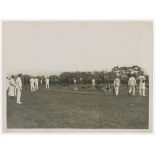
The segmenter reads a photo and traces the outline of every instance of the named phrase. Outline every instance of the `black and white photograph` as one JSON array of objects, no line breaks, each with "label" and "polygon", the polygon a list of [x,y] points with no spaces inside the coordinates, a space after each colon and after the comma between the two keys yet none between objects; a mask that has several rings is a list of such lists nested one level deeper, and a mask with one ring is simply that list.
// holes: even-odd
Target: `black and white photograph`
[{"label": "black and white photograph", "polygon": [[3,126],[4,132],[83,132],[152,132],[152,89],[153,37],[153,22],[149,21],[74,21],[3,21],[2,26],[3,76]]}]

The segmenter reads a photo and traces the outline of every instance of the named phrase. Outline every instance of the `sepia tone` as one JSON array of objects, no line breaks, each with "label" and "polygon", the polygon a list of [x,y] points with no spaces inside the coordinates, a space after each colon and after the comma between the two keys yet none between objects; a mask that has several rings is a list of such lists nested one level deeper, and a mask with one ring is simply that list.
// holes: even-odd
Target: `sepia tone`
[{"label": "sepia tone", "polygon": [[[3,23],[3,88],[3,122],[4,132],[150,132],[152,125],[152,52],[153,40],[152,36],[153,30],[151,21],[33,21],[9,21]],[[130,85],[135,79],[135,85]],[[8,84],[5,82],[8,77]]]}]

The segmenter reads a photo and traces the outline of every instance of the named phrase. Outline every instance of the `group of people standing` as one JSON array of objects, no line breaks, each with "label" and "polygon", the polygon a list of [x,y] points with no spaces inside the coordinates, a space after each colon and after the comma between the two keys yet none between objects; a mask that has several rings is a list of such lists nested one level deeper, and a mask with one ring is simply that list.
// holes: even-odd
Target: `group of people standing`
[{"label": "group of people standing", "polygon": [[[142,96],[146,96],[145,89],[146,89],[145,85],[146,79],[144,75],[143,76],[143,72],[140,76],[139,75],[136,82],[136,77],[135,79],[134,75],[131,74],[131,75],[128,81],[128,85],[129,89],[128,94],[131,95],[135,96],[135,89],[137,85],[137,80],[139,84],[138,83],[139,91],[139,95]],[[115,95],[117,96],[119,92],[120,82],[120,81],[118,74],[114,80],[114,85]]]},{"label": "group of people standing", "polygon": [[[31,77],[30,80],[30,88],[31,92],[34,92],[39,89],[39,79],[36,77]],[[49,80],[48,76],[45,80],[47,90],[48,88],[49,90]],[[44,83],[43,82],[42,78],[41,80],[40,78],[40,84]]]},{"label": "group of people standing", "polygon": [[22,87],[21,74],[19,74],[15,80],[15,77],[13,76],[10,77],[12,78],[8,78],[7,76],[6,83],[6,88],[8,96],[11,96],[9,97],[14,98],[16,95],[17,99],[16,97],[17,104],[21,104],[22,103],[21,100],[21,95]]},{"label": "group of people standing", "polygon": [[37,77],[31,77],[30,80],[30,88],[31,92],[33,92],[37,90],[38,90],[39,86],[39,81]]},{"label": "group of people standing", "polygon": [[[18,97],[16,98],[17,104],[22,104],[21,99],[22,85],[21,74],[18,74],[17,78],[14,78],[16,77],[12,75],[9,79],[9,77],[6,78],[6,87],[7,95],[11,98]],[[39,79],[36,77],[31,77],[30,80],[30,91],[33,92],[34,92],[39,89]],[[49,89],[49,78],[47,77],[45,81],[46,83],[46,88]],[[43,82],[42,78],[40,81],[40,84],[44,83]]]},{"label": "group of people standing", "polygon": [[[131,95],[135,96],[136,92],[135,93],[136,87],[138,84],[139,91],[139,95],[142,96],[146,96],[145,89],[146,89],[145,85],[146,79],[143,73],[139,76],[137,77],[139,78],[135,78],[133,74],[130,75],[129,79],[127,84],[129,89],[128,90],[128,94]],[[121,81],[119,77],[119,73],[118,75],[117,73],[113,83],[113,94],[117,96],[119,95],[120,85],[121,85]],[[95,78],[92,78],[91,83],[91,88],[95,89],[96,87],[96,82]],[[78,90],[76,84],[76,80],[77,79],[73,78],[73,90]]]},{"label": "group of people standing", "polygon": [[[6,82],[6,87],[8,96],[10,96],[12,98],[16,96],[17,96],[17,103],[19,104],[23,103],[21,101],[22,81],[21,78],[21,74],[18,74],[16,80],[14,76],[10,76],[12,77],[10,78],[7,77]],[[135,89],[137,85],[137,81],[138,81],[139,95],[142,96],[146,96],[145,89],[146,89],[145,85],[146,79],[144,75],[142,74],[136,79],[133,74],[132,76],[132,73],[128,81],[128,85],[129,91],[128,89],[128,94],[131,95],[135,96]],[[33,92],[39,89],[39,79],[36,77],[31,77],[30,80],[30,88],[31,92]],[[119,90],[121,82],[119,75],[116,75],[116,79],[115,77],[113,85],[114,89],[114,93],[117,97],[119,94]],[[45,80],[46,85],[46,89],[49,89],[49,81],[50,81],[48,77]],[[74,79],[73,77],[74,86],[74,90],[77,90],[76,81],[75,77]],[[93,78],[92,81],[92,88],[95,88],[95,78]],[[42,78],[41,80],[40,78],[40,84],[44,83],[43,82]]]}]

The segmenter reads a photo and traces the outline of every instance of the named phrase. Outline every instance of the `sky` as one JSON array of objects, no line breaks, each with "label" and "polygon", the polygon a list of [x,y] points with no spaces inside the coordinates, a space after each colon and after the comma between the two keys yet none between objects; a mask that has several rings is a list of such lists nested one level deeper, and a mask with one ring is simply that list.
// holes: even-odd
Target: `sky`
[{"label": "sky", "polygon": [[29,74],[56,74],[65,71],[99,71],[112,68],[114,66],[128,66],[137,65],[143,68],[149,74],[152,70],[152,50],[153,44],[152,42],[153,34],[152,22],[148,21],[122,21],[124,22],[116,21],[112,22],[108,21],[41,21],[7,21],[3,23],[3,53],[5,60],[5,69],[8,74],[18,73]]}]

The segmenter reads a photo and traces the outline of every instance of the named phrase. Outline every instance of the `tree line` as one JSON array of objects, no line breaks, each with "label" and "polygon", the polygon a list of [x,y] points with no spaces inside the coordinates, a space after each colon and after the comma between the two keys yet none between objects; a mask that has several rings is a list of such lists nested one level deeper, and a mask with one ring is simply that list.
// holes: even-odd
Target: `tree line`
[{"label": "tree line", "polygon": [[[112,70],[106,70],[89,72],[82,72],[78,71],[74,72],[63,72],[59,75],[51,75],[47,77],[50,79],[50,84],[73,84],[73,79],[76,79],[77,83],[82,84],[91,84],[93,78],[95,78],[97,84],[106,83],[107,83],[111,84],[116,76],[116,74],[118,74],[121,80],[122,85],[123,84],[126,84],[131,74],[135,76],[136,79],[142,72],[144,73],[147,80],[146,81],[147,84],[149,80],[149,76],[145,73],[144,72],[142,68],[138,66],[124,67],[120,67],[116,66],[111,69]],[[28,84],[31,77],[33,77],[32,75],[24,74],[23,73],[22,78],[23,84]],[[46,77],[45,75],[44,75],[40,75],[38,76],[34,76],[37,77],[39,80],[40,82],[41,78],[44,84]]]}]

